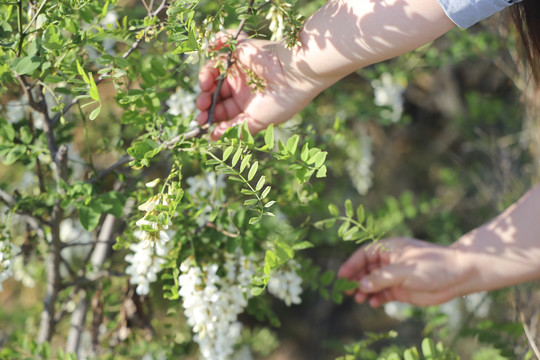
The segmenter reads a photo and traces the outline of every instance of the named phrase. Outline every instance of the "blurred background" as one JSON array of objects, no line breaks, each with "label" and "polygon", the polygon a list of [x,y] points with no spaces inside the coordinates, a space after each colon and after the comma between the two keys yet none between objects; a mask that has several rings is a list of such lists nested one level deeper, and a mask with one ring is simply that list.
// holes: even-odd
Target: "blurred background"
[{"label": "blurred background", "polygon": [[[540,152],[540,98],[531,85],[523,57],[518,51],[507,14],[503,12],[466,30],[455,29],[431,44],[398,58],[357,71],[320,95],[304,110],[278,130],[283,137],[294,132],[313,136],[317,144],[328,152],[328,178],[313,180],[313,186],[321,190],[318,202],[321,218],[327,216],[326,203],[342,203],[348,197],[374,215],[379,228],[388,236],[409,236],[440,244],[450,244],[467,232],[489,220],[515,201],[539,180]],[[343,346],[365,339],[368,333],[398,332],[397,336],[375,342],[355,357],[359,359],[376,359],[387,351],[417,346],[427,336],[440,341],[463,359],[533,359],[524,327],[539,345],[540,295],[536,284],[530,283],[494,292],[470,295],[437,307],[417,308],[393,303],[375,310],[347,299],[339,306],[306,288],[302,304],[289,307],[276,301],[274,308],[282,323],[280,327],[267,326],[246,315],[243,321],[253,327],[251,335],[258,339],[260,358],[276,360],[323,360],[345,355]],[[41,304],[43,268],[28,269],[5,281],[0,296],[0,341],[22,329],[36,327]],[[117,121],[123,112],[113,101],[115,91],[112,85],[102,84],[99,88],[103,104],[102,112],[86,133],[79,126],[73,129],[74,147],[83,159],[91,153],[95,167],[104,167],[118,156],[109,152],[109,140],[127,130]],[[164,300],[160,296],[161,283],[153,288],[153,338],[137,328],[124,346],[140,350],[138,358],[160,358],[160,343],[183,345],[189,333],[180,315],[173,318],[162,312]],[[317,246],[304,254],[324,269],[336,270],[358,245],[341,241],[331,231],[313,230],[308,236]],[[0,165],[1,182],[22,185],[32,179],[22,167]],[[9,121],[21,107],[21,93],[14,91],[0,98],[2,115]],[[116,18],[144,16],[144,8],[136,1],[121,1],[115,9]],[[296,6],[306,17],[325,2],[300,0]],[[194,94],[176,94],[184,105],[195,99]],[[286,214],[298,225],[304,220],[303,213]],[[170,327],[183,328],[173,337],[164,337]],[[205,11],[211,11],[215,4],[203,1]],[[196,70],[195,66],[190,80],[195,88]],[[169,107],[179,106],[171,96]],[[117,51],[112,41],[110,51]],[[88,148],[84,136],[90,137]]]}]

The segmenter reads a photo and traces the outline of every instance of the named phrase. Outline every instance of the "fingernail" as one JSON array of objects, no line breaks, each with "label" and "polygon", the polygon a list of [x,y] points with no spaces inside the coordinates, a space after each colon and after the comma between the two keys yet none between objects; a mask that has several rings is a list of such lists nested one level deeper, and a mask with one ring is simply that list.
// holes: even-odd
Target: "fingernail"
[{"label": "fingernail", "polygon": [[360,280],[360,286],[362,290],[364,290],[368,291],[372,289],[372,285],[368,278],[365,277]]}]

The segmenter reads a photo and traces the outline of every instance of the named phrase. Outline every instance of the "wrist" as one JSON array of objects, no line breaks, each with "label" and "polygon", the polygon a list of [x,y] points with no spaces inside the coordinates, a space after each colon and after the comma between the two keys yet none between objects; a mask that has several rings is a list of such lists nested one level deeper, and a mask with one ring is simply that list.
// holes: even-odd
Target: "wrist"
[{"label": "wrist", "polygon": [[285,43],[282,41],[276,44],[276,52],[277,58],[280,63],[284,73],[290,83],[300,87],[313,97],[332,85],[345,75],[341,76],[334,74],[327,74],[316,71],[310,63],[310,58],[306,53],[305,45],[301,44],[291,49],[287,47]]}]

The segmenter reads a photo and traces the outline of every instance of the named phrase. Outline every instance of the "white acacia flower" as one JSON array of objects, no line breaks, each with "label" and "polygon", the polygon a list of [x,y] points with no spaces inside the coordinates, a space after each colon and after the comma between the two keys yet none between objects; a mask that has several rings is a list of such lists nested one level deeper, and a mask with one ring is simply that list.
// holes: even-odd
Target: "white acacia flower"
[{"label": "white acacia flower", "polygon": [[294,304],[300,304],[301,300],[300,296],[302,293],[302,278],[297,274],[296,270],[300,268],[300,266],[296,261],[292,260],[288,264],[289,268],[285,269],[281,268],[273,272],[268,283],[268,291],[276,297],[284,301],[287,306]]},{"label": "white acacia flower", "polygon": [[19,247],[13,244],[9,243],[3,240],[0,244],[0,292],[3,290],[2,283],[6,280],[13,275],[13,268],[14,256],[20,251]]},{"label": "white acacia flower", "polygon": [[269,29],[272,32],[271,41],[279,41],[283,38],[285,26],[284,25],[283,13],[276,8],[277,7],[272,6],[268,12],[266,18],[268,20],[270,20]]},{"label": "white acacia flower", "polygon": [[184,118],[188,117],[196,112],[196,93],[190,93],[179,87],[175,93],[165,102],[168,107],[167,112],[172,115],[175,116],[181,115]]},{"label": "white acacia flower", "polygon": [[374,90],[375,99],[374,101],[377,106],[389,107],[393,110],[383,109],[381,112],[381,116],[386,119],[388,119],[395,123],[400,120],[403,112],[403,97],[404,87],[398,83],[394,81],[391,74],[387,73],[383,73],[380,79],[372,80],[371,85]]},{"label": "white acacia flower", "polygon": [[137,294],[142,295],[147,295],[149,292],[150,283],[157,281],[157,274],[161,269],[162,265],[167,261],[163,258],[168,252],[169,248],[165,245],[164,247],[159,246],[154,247],[146,246],[144,242],[130,244],[130,250],[133,252],[125,256],[125,260],[130,264],[125,270],[128,275],[130,275],[130,284],[137,285],[136,290]]},{"label": "white acacia flower", "polygon": [[374,160],[372,150],[372,142],[370,137],[366,135],[361,135],[360,140],[360,146],[359,151],[352,151],[349,158],[346,162],[346,168],[354,186],[360,195],[365,195],[372,185],[373,179],[372,167]]},{"label": "white acacia flower", "polygon": [[237,319],[238,315],[243,312],[247,304],[247,300],[250,295],[249,288],[250,280],[255,271],[252,259],[238,253],[233,256],[228,256],[223,266],[224,276],[219,276],[219,266],[215,264],[208,264],[201,267],[195,265],[193,261],[189,259],[183,262],[180,267],[182,273],[179,277],[179,294],[182,298],[187,322],[195,333],[194,339],[199,345],[201,357],[206,360],[230,360],[234,352],[234,345],[240,340],[242,325]]}]

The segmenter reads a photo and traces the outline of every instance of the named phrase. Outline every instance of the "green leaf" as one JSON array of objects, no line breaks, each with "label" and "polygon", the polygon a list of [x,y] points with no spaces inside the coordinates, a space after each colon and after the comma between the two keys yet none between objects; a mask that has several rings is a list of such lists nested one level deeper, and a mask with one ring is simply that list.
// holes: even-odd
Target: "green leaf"
[{"label": "green leaf", "polygon": [[264,263],[272,268],[274,268],[278,263],[278,259],[277,255],[273,252],[269,250],[267,250],[265,254]]},{"label": "green leaf", "polygon": [[342,224],[338,229],[338,236],[343,237],[345,233],[350,227],[350,223],[347,221],[346,221],[342,223]]},{"label": "green leaf", "polygon": [[240,158],[242,152],[242,148],[240,147],[238,147],[238,148],[234,155],[232,159],[232,166],[234,167],[238,162]]},{"label": "green leaf", "polygon": [[12,29],[11,25],[7,22],[3,20],[0,20],[0,39],[8,39],[11,37],[12,33]]},{"label": "green leaf", "polygon": [[251,181],[254,177],[258,169],[258,163],[257,161],[253,163],[248,174],[248,181]]},{"label": "green leaf", "polygon": [[309,157],[309,147],[307,142],[303,147],[301,153],[301,160],[305,162],[307,162],[307,161]]},{"label": "green leaf", "polygon": [[3,161],[5,165],[11,165],[17,161],[19,159],[26,153],[27,148],[25,145],[19,144],[15,144],[11,149],[6,155]]},{"label": "green leaf", "polygon": [[19,129],[20,133],[21,141],[25,144],[27,145],[31,143],[32,139],[32,133],[31,135],[29,128],[26,126],[24,126]]},{"label": "green leaf", "polygon": [[299,136],[300,135],[296,134],[287,140],[286,147],[287,151],[292,155],[294,155],[297,149],[298,144],[299,140]]},{"label": "green leaf", "polygon": [[265,142],[266,145],[269,150],[272,150],[274,147],[274,125],[272,124],[270,124],[267,129],[266,129],[264,138]]},{"label": "green leaf", "polygon": [[244,170],[249,164],[249,162],[251,158],[251,154],[249,154],[245,156],[241,163],[240,168],[240,172],[241,174]]},{"label": "green leaf", "polygon": [[293,248],[289,245],[285,243],[279,241],[276,245],[276,252],[281,261],[286,261],[293,258],[294,258],[294,252]]},{"label": "green leaf", "polygon": [[356,240],[357,239],[359,234],[360,234],[360,230],[356,227],[351,227],[350,229],[346,231],[343,235],[343,240],[348,241]]},{"label": "green leaf", "polygon": [[261,295],[263,293],[264,289],[265,288],[257,287],[253,287],[251,290],[251,295],[256,297],[257,296]]},{"label": "green leaf", "polygon": [[266,179],[264,175],[260,177],[259,181],[258,181],[255,189],[256,191],[260,191],[264,185],[266,181]]},{"label": "green leaf", "polygon": [[354,214],[353,210],[352,201],[349,199],[348,198],[345,202],[345,209],[346,215],[348,218],[352,218]]},{"label": "green leaf", "polygon": [[[0,134],[3,138],[9,142],[13,142],[15,138],[15,130],[12,125],[12,124],[6,122],[6,123],[1,124],[0,129]],[[21,119],[16,119],[19,120]]]},{"label": "green leaf", "polygon": [[139,141],[135,143],[127,150],[127,151],[129,155],[130,155],[134,158],[140,160],[144,158],[146,153],[151,152],[154,148],[154,147],[152,143],[148,141]]},{"label": "green leaf", "polygon": [[98,90],[97,86],[91,73],[89,73],[89,86],[90,84],[89,92],[92,99],[96,101],[100,101],[99,93]]},{"label": "green leaf", "polygon": [[315,158],[315,167],[317,168],[321,167],[324,163],[325,159],[326,161],[327,152],[320,151],[314,158]]},{"label": "green leaf", "polygon": [[263,192],[262,193],[260,197],[262,199],[266,198],[269,193],[271,189],[271,186],[267,186]]},{"label": "green leaf", "polygon": [[437,353],[434,342],[430,339],[428,338],[424,338],[421,345],[423,355],[425,360],[435,360]]},{"label": "green leaf", "polygon": [[100,202],[95,200],[91,200],[88,204],[84,204],[79,206],[78,211],[79,215],[79,219],[83,228],[89,231],[93,230],[98,224],[101,216],[102,211],[101,210],[101,206]]},{"label": "green leaf", "polygon": [[276,201],[272,200],[273,201],[270,201],[263,206],[266,208],[268,208],[272,206]]},{"label": "green leaf", "polygon": [[258,203],[258,200],[256,199],[247,199],[249,200],[245,200],[243,204],[245,205],[243,206],[250,206],[254,205]]},{"label": "green leaf", "polygon": [[331,215],[334,216],[339,216],[339,210],[335,204],[329,204],[328,207],[328,209]]},{"label": "green leaf", "polygon": [[99,199],[101,206],[102,211],[113,215],[119,218],[122,216],[123,211],[126,200],[125,196],[121,193],[116,191],[111,191],[101,195]]},{"label": "green leaf", "polygon": [[234,150],[234,145],[231,145],[224,150],[223,155],[223,161],[226,161],[230,156]]},{"label": "green leaf", "polygon": [[31,74],[34,70],[38,69],[41,64],[41,60],[39,57],[33,56],[25,56],[27,57],[20,58],[20,60],[19,61],[15,63],[14,67],[12,67],[13,70],[20,75],[24,75]]},{"label": "green leaf", "polygon": [[349,280],[345,278],[338,278],[334,284],[334,290],[336,291],[343,292],[357,289],[358,287],[358,282],[356,281]]},{"label": "green leaf", "polygon": [[78,59],[76,62],[77,70],[80,76],[82,76],[85,83],[89,85],[90,83],[88,77],[85,72],[84,70],[78,61]]},{"label": "green leaf", "polygon": [[365,213],[364,209],[362,205],[359,205],[357,209],[357,221],[362,224],[365,218]]},{"label": "green leaf", "polygon": [[418,352],[416,348],[414,347],[411,348],[404,351],[404,360],[420,360]]},{"label": "green leaf", "polygon": [[320,167],[316,174],[316,176],[317,178],[321,178],[326,177],[327,173],[327,169],[326,165],[324,165]]},{"label": "green leaf", "polygon": [[254,143],[254,139],[249,130],[248,123],[247,121],[244,121],[242,125],[242,139],[249,144],[253,144]]},{"label": "green leaf", "polygon": [[253,225],[259,222],[260,218],[261,217],[252,217],[251,219],[250,217],[249,224],[252,225]]},{"label": "green leaf", "polygon": [[334,279],[335,275],[333,271],[329,270],[328,270],[321,276],[320,281],[321,285],[324,286],[328,286]]},{"label": "green leaf", "polygon": [[306,241],[302,241],[302,242],[295,244],[292,246],[293,250],[301,250],[314,247],[314,245],[310,242]]},{"label": "green leaf", "polygon": [[101,110],[102,106],[101,104],[90,113],[89,118],[91,120],[95,120],[99,114]]}]

